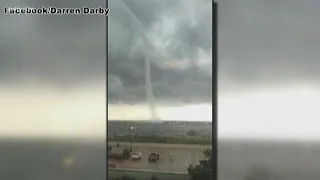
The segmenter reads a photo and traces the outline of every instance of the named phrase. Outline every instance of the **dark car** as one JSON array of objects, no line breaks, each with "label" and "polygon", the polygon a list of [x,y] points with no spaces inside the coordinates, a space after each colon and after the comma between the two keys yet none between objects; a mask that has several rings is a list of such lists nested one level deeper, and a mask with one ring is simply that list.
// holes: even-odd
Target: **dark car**
[{"label": "dark car", "polygon": [[108,152],[108,158],[116,159],[121,160],[129,159],[130,157],[131,150],[129,149],[125,149],[121,152]]},{"label": "dark car", "polygon": [[108,167],[115,168],[116,168],[116,164],[112,162],[108,162]]},{"label": "dark car", "polygon": [[155,162],[159,160],[160,154],[158,153],[153,153],[155,152],[151,153],[150,152],[148,159],[149,162]]},{"label": "dark car", "polygon": [[122,153],[125,158],[128,159],[129,159],[130,155],[132,151],[131,149],[124,149]]}]

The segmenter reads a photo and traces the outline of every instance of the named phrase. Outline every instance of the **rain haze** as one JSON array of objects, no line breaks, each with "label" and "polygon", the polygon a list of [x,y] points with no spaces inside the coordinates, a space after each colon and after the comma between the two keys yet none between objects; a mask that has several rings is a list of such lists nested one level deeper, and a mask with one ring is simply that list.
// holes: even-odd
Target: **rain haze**
[{"label": "rain haze", "polygon": [[[315,0],[303,1],[290,1],[285,0],[273,2],[243,0],[242,2],[228,0],[219,2],[219,137],[232,137],[237,136],[254,137],[282,137],[319,138],[316,108],[319,96],[317,87],[319,37],[317,36],[320,26],[317,22],[319,2]],[[2,135],[49,133],[59,132],[62,121],[66,133],[74,131],[89,133],[88,127],[99,127],[102,133],[105,129],[105,73],[105,66],[104,17],[71,17],[64,18],[57,16],[53,17],[37,16],[5,16],[1,14],[1,22],[6,25],[1,26],[1,51],[2,57],[0,69],[1,81],[1,131]],[[159,58],[152,58],[151,75],[155,99],[160,116],[173,120],[197,119],[193,116],[185,117],[183,108],[174,109],[168,107],[192,102],[188,112],[199,115],[199,120],[211,120],[211,72],[209,67],[211,56],[211,6],[206,5],[209,1],[198,3],[187,2],[182,6],[180,1],[160,2],[152,1],[139,5],[122,1],[136,16],[150,42],[157,50],[149,54]],[[140,37],[142,33],[121,2],[110,1],[109,33],[108,108],[108,119],[147,119],[149,115],[144,88],[144,66],[145,46]],[[38,2],[34,1],[3,1],[2,6],[60,5],[47,1]],[[82,1],[71,3],[61,2],[60,7],[81,5]],[[82,118],[83,125],[72,127],[73,122]],[[59,119],[54,118],[47,114],[55,114]],[[195,40],[188,38],[193,32]],[[97,6],[98,2],[92,1],[92,6]],[[124,118],[119,112],[127,112]],[[193,73],[196,69],[202,73]],[[176,103],[169,102],[168,98]],[[199,78],[205,80],[192,80]],[[57,124],[48,126],[44,124]],[[189,68],[195,66],[201,68]]]},{"label": "rain haze", "polygon": [[[108,71],[108,120],[147,120],[155,117],[163,120],[186,121],[184,120],[203,121],[212,121],[211,107],[212,93],[212,70],[211,66],[212,42],[212,14],[211,1],[207,0],[197,1],[182,1],[178,0],[172,1],[167,0],[163,1],[146,1],[142,0],[136,1],[121,1],[109,0],[110,13],[109,17]],[[148,90],[148,81],[148,75],[147,74],[150,67],[151,81],[152,87]],[[151,110],[148,108],[151,103]]]},{"label": "rain haze", "polygon": [[[218,23],[219,31],[218,49],[219,55],[219,70],[218,74],[219,92],[218,116],[219,122],[219,137],[224,137],[288,139],[315,139],[320,138],[317,108],[316,107],[320,97],[317,82],[319,75],[319,52],[320,40],[318,34],[320,27],[318,20],[320,3],[316,0],[302,1],[290,1],[286,0],[278,1],[247,0],[239,1],[219,1]],[[211,6],[208,1],[195,2],[191,1],[173,1],[167,2],[149,1],[141,4],[128,1],[109,1],[111,12],[109,18],[109,24],[108,101],[108,119],[127,119],[136,120],[149,119],[151,112],[148,108],[145,87],[145,69],[144,63],[145,57],[151,61],[151,77],[157,112],[162,119],[169,120],[211,120],[211,73],[210,65],[212,48],[211,43]],[[141,34],[145,35],[144,39]]]}]

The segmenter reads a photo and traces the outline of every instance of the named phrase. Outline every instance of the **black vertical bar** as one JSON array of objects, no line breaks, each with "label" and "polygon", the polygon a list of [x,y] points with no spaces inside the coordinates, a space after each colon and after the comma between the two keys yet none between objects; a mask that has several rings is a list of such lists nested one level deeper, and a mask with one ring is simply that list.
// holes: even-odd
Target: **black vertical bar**
[{"label": "black vertical bar", "polygon": [[[106,40],[106,50],[105,54],[106,58],[106,168],[105,166],[106,174],[106,180],[108,179],[108,147],[108,130],[109,132],[108,125],[108,16],[106,16],[106,32],[105,36]],[[105,3],[106,8],[108,8],[108,0],[106,0]],[[112,10],[109,10],[109,15],[111,11]]]},{"label": "black vertical bar", "polygon": [[217,130],[218,124],[218,116],[217,114],[218,102],[217,98],[218,94],[218,16],[218,7],[217,3],[213,0],[212,7],[212,64],[213,68],[212,72],[212,78],[213,84],[212,105],[213,111],[212,116],[212,135],[213,133],[212,139],[213,143],[212,144],[212,160],[213,164],[212,175],[212,179],[218,179],[218,128]]}]

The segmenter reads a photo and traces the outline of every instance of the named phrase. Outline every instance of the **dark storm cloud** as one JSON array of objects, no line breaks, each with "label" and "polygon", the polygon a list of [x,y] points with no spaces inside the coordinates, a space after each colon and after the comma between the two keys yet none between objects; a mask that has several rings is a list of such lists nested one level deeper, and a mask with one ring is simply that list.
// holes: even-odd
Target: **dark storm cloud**
[{"label": "dark storm cloud", "polygon": [[[212,29],[211,16],[211,1],[191,1],[165,0],[161,1],[151,0],[120,1],[114,0],[109,0],[110,13],[109,18],[109,41],[108,78],[109,82],[108,87],[108,96],[110,101],[145,101],[145,94],[144,83],[145,79],[144,70],[144,59],[150,57],[152,82],[155,96],[159,99],[163,98],[175,100],[180,99],[197,102],[204,101],[211,101],[211,75],[207,72],[195,67],[184,70],[170,69],[164,68],[164,63],[168,61],[178,61],[187,60],[196,63],[200,57],[198,49],[202,49],[206,54],[210,54],[212,41],[211,34]],[[146,35],[147,43],[143,39]],[[207,58],[210,62],[211,57]]]},{"label": "dark storm cloud", "polygon": [[[32,77],[44,81],[60,85],[64,85],[100,79],[105,79],[106,65],[105,58],[106,54],[105,51],[106,47],[105,38],[105,16],[83,16],[57,15],[53,16],[45,15],[15,16],[4,16],[2,12],[0,20],[2,24],[0,34],[0,50],[1,54],[0,65],[0,78],[2,82],[13,81],[24,81],[24,77]],[[18,1],[1,1],[2,7],[6,6],[13,7],[36,7],[49,6],[74,8],[86,6],[95,7],[105,7],[105,0],[84,1],[74,0],[70,1],[42,0],[22,0]]]},{"label": "dark storm cloud", "polygon": [[319,70],[320,66],[320,56],[319,52],[320,46],[320,23],[319,19],[320,15],[320,1],[314,0],[303,1],[295,0],[266,1],[264,0],[243,0],[239,1],[233,0],[220,0],[219,5],[219,77],[221,86],[228,84],[237,84],[240,86],[255,86],[275,84],[279,86],[288,82],[293,83],[299,83],[299,81],[308,82],[316,81],[320,76]]}]

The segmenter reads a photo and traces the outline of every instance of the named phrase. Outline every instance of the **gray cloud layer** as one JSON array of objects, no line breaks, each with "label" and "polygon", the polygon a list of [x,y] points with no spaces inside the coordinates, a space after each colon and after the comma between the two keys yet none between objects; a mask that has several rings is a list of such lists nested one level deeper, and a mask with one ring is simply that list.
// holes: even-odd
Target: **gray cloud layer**
[{"label": "gray cloud layer", "polygon": [[[191,1],[171,1],[167,0],[161,1],[152,0],[126,1],[120,1],[112,0],[108,2],[111,9],[109,17],[109,48],[108,71],[109,78],[108,93],[109,100],[114,101],[120,100],[131,101],[145,101],[144,78],[144,61],[147,55],[151,55],[151,71],[152,81],[154,88],[154,93],[157,98],[162,98],[174,100],[203,101],[211,101],[211,93],[212,89],[210,73],[195,67],[184,70],[170,69],[164,67],[164,63],[169,62],[186,60],[194,63],[200,58],[199,49],[201,49],[205,54],[210,54],[212,42],[211,34],[212,30],[211,15],[211,1],[206,0],[197,2]],[[142,35],[145,35],[152,47],[142,41]],[[209,55],[207,61],[212,60]]]},{"label": "gray cloud layer", "polygon": [[222,87],[228,83],[233,84],[237,84],[243,86],[255,86],[276,84],[279,86],[286,83],[299,83],[299,81],[309,82],[318,80],[320,63],[319,59],[320,39],[319,33],[320,31],[319,15],[320,1],[314,0],[303,1],[293,0],[268,1],[260,0],[244,0],[240,1],[222,0],[219,3],[219,79]]},{"label": "gray cloud layer", "polygon": [[[318,20],[320,16],[320,2],[316,0],[301,1],[295,0],[267,1],[259,0],[220,0],[219,5],[219,86],[226,89],[228,84],[243,86],[250,85],[254,86],[299,81],[315,81],[319,76],[319,71],[320,25]],[[17,79],[23,81],[24,77],[31,76],[53,83],[62,85],[105,78],[105,17],[77,16],[5,16],[1,13],[0,54],[0,78],[2,82]],[[179,97],[186,96],[190,99],[203,100],[210,99],[211,93],[211,77],[209,71],[191,69],[182,71],[163,69],[163,61],[201,58],[196,48],[201,48],[203,52],[210,54],[211,42],[211,6],[209,1],[154,1],[123,1],[139,19],[150,41],[154,46],[157,54],[152,59],[152,78],[156,96],[161,97]],[[140,38],[140,31],[123,7],[115,0],[110,0],[109,35],[109,60],[108,72],[110,83],[108,87],[111,100],[128,100],[145,99],[144,84],[144,61],[146,49]],[[20,2],[6,1],[1,2],[1,6],[37,6],[50,5],[64,7],[79,7],[89,5],[84,1],[59,1],[21,0]],[[104,0],[90,1],[89,6],[99,6],[104,5]]]},{"label": "gray cloud layer", "polygon": [[[105,31],[106,24],[104,16],[83,16],[57,15],[53,16],[45,15],[15,16],[4,16],[2,12],[0,20],[1,21],[0,46],[1,55],[0,66],[0,76],[2,81],[25,81],[25,77],[31,77],[39,79],[39,81],[45,81],[56,84],[62,87],[71,84],[99,79],[105,79],[106,63],[105,58],[106,54]],[[1,1],[2,7],[6,6],[13,7],[23,7],[27,6],[32,7],[52,6],[59,7],[68,7],[72,8],[86,6],[97,7],[104,6],[105,0],[97,0],[88,2],[82,1],[55,1],[25,0],[15,1]]]}]

